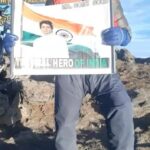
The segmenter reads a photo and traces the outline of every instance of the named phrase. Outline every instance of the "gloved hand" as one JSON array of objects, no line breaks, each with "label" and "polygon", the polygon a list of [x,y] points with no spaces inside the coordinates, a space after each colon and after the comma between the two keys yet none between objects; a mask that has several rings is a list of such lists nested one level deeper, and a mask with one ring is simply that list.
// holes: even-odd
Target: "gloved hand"
[{"label": "gloved hand", "polygon": [[102,43],[106,45],[117,46],[125,46],[131,41],[131,37],[127,29],[118,27],[113,27],[106,29],[103,31],[102,31],[101,35],[102,39]]},{"label": "gloved hand", "polygon": [[3,40],[3,46],[7,54],[10,55],[11,51],[12,51],[12,47],[15,45],[15,41],[19,40],[17,39],[19,38],[15,35],[10,33],[6,33],[6,34]]}]

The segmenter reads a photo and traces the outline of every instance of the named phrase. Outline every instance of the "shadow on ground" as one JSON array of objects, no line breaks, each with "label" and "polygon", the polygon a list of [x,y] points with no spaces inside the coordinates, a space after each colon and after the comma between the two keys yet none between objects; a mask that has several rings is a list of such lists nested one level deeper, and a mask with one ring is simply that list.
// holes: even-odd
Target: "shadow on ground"
[{"label": "shadow on ground", "polygon": [[101,150],[99,149],[103,150],[108,149],[108,142],[106,130],[105,126],[103,126],[99,129],[95,130],[80,130],[78,136],[78,143],[80,146],[80,148],[78,149],[83,150]]},{"label": "shadow on ground", "polygon": [[[142,143],[139,144],[139,139],[142,135],[143,134],[149,131],[150,125],[150,113],[146,114],[145,116],[138,118],[134,118],[134,123],[135,129],[139,128],[139,131],[136,131],[135,134],[135,146],[136,150],[138,147],[138,149],[142,148],[143,149],[150,148],[150,142],[144,143],[140,144]],[[144,141],[146,141],[145,139]]]},{"label": "shadow on ground", "polygon": [[0,150],[55,150],[54,147],[54,135],[52,131],[50,130],[49,132],[45,134],[32,132],[33,131],[29,128],[24,127],[21,125],[20,125],[16,127],[10,127],[4,130],[1,131],[3,131],[0,136]]},{"label": "shadow on ground", "polygon": [[55,76],[53,75],[34,75],[30,76],[30,79],[37,81],[45,81],[50,83],[54,83],[55,80]]}]

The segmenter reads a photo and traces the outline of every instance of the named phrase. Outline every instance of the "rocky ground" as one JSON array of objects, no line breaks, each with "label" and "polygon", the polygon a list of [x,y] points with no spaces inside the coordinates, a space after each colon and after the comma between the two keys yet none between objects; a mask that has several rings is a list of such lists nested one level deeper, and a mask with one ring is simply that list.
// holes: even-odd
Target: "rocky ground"
[{"label": "rocky ground", "polygon": [[[10,107],[6,114],[0,117],[0,150],[54,150],[54,133],[55,129],[54,122],[54,81],[52,76],[27,76],[25,77],[18,77],[17,80],[21,89],[21,94],[17,94],[12,102]],[[123,82],[126,87],[129,94],[132,99],[132,101],[134,108],[134,116],[135,138],[135,150],[150,150],[150,84],[150,62],[149,58],[145,59],[136,59],[126,50],[119,50],[118,53],[117,68]],[[106,130],[105,126],[104,119],[98,112],[98,108],[96,104],[90,97],[88,94],[84,99],[82,104],[79,122],[77,126],[78,140],[78,144],[79,150],[107,150],[107,141]]]}]

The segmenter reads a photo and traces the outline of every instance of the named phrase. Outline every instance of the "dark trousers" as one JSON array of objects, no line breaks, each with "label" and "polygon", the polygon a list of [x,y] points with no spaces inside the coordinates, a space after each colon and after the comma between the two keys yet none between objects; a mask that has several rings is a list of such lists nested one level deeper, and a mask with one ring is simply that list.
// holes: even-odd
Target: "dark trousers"
[{"label": "dark trousers", "polygon": [[134,150],[134,137],[133,118],[131,101],[119,78],[118,74],[113,74],[111,75],[66,75],[56,76],[55,100],[55,108],[56,130],[56,134],[55,145],[57,150],[77,150],[76,139],[76,134],[75,127],[79,117],[79,112],[83,97],[89,92],[99,103],[100,109],[102,114],[105,118],[109,143],[109,150]]}]

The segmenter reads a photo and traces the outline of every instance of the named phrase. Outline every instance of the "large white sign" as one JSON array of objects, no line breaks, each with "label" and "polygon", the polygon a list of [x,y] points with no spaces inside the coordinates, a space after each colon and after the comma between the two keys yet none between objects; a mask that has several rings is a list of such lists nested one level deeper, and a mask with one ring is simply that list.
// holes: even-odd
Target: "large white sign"
[{"label": "large white sign", "polygon": [[[14,75],[33,75],[56,74],[108,74],[113,73],[114,67],[113,63],[112,47],[108,46],[102,44],[101,37],[101,32],[105,29],[111,26],[111,15],[110,2],[109,0],[101,1],[102,0],[97,1],[93,0],[89,1],[84,1],[73,3],[69,3],[60,5],[46,6],[35,6],[31,4],[26,3],[21,0],[14,0],[14,29],[13,33],[18,35],[20,40],[16,44],[14,51],[13,57],[14,57],[12,68]],[[42,21],[52,22],[53,30],[49,35],[45,35],[43,30],[40,25],[41,20]]]}]

